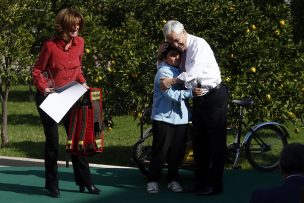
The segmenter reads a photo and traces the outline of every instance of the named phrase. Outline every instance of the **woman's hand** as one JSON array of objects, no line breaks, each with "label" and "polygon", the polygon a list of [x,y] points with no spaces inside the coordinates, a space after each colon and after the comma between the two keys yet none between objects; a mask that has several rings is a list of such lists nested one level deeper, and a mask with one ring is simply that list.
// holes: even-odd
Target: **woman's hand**
[{"label": "woman's hand", "polygon": [[44,96],[48,96],[47,95],[52,93],[56,91],[55,90],[54,88],[50,88],[48,87],[44,89]]},{"label": "woman's hand", "polygon": [[90,88],[85,81],[84,83],[81,84],[87,89],[91,89]]}]

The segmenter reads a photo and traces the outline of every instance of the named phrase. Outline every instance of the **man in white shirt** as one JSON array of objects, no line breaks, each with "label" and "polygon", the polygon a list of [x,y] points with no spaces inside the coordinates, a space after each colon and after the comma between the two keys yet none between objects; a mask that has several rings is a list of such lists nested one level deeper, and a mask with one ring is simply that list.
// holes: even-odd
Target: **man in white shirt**
[{"label": "man in white shirt", "polygon": [[181,69],[185,71],[176,78],[163,78],[161,84],[163,90],[177,83],[184,82],[187,88],[201,87],[201,92],[196,94],[198,97],[193,98],[193,115],[192,119],[193,127],[193,150],[194,154],[196,182],[192,190],[199,195],[210,195],[222,193],[223,189],[223,178],[224,166],[226,158],[226,138],[227,116],[228,88],[222,82],[219,67],[217,63],[212,50],[208,43],[202,38],[191,35],[186,32],[183,25],[179,21],[171,20],[163,26],[163,33],[166,40],[183,53],[182,60]]}]

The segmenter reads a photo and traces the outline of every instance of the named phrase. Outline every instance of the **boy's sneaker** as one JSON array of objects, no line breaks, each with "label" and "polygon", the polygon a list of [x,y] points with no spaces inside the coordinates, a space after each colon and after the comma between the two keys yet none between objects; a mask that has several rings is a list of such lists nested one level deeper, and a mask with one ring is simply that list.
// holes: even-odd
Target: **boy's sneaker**
[{"label": "boy's sneaker", "polygon": [[175,181],[171,181],[168,185],[168,188],[172,190],[171,191],[178,193],[183,192],[183,189],[179,183]]},{"label": "boy's sneaker", "polygon": [[159,192],[158,183],[156,182],[148,182],[147,185],[147,192],[150,194],[157,194]]}]

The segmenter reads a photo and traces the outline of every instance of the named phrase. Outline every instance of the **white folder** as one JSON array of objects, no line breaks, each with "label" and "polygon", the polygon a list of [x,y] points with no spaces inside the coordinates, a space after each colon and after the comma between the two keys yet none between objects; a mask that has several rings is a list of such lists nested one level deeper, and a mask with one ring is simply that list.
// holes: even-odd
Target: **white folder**
[{"label": "white folder", "polygon": [[75,81],[55,90],[55,92],[48,95],[41,105],[39,107],[46,113],[55,121],[59,123],[64,116],[78,99],[84,94],[87,90],[84,86],[79,83]]}]

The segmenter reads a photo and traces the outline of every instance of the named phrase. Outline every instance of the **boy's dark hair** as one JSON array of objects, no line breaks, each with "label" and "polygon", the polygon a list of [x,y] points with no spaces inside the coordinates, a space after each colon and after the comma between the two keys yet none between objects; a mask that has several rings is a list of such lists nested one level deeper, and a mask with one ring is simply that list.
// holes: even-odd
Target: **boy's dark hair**
[{"label": "boy's dark hair", "polygon": [[164,42],[164,44],[168,44],[168,46],[161,54],[159,60],[163,60],[166,59],[168,53],[173,50],[178,52],[180,55],[180,51],[176,48],[172,46],[169,42]]},{"label": "boy's dark hair", "polygon": [[287,145],[283,148],[283,149],[280,156],[280,166],[282,173],[287,174],[285,175],[298,174],[296,173],[304,174],[304,145],[299,143],[292,143]]}]

